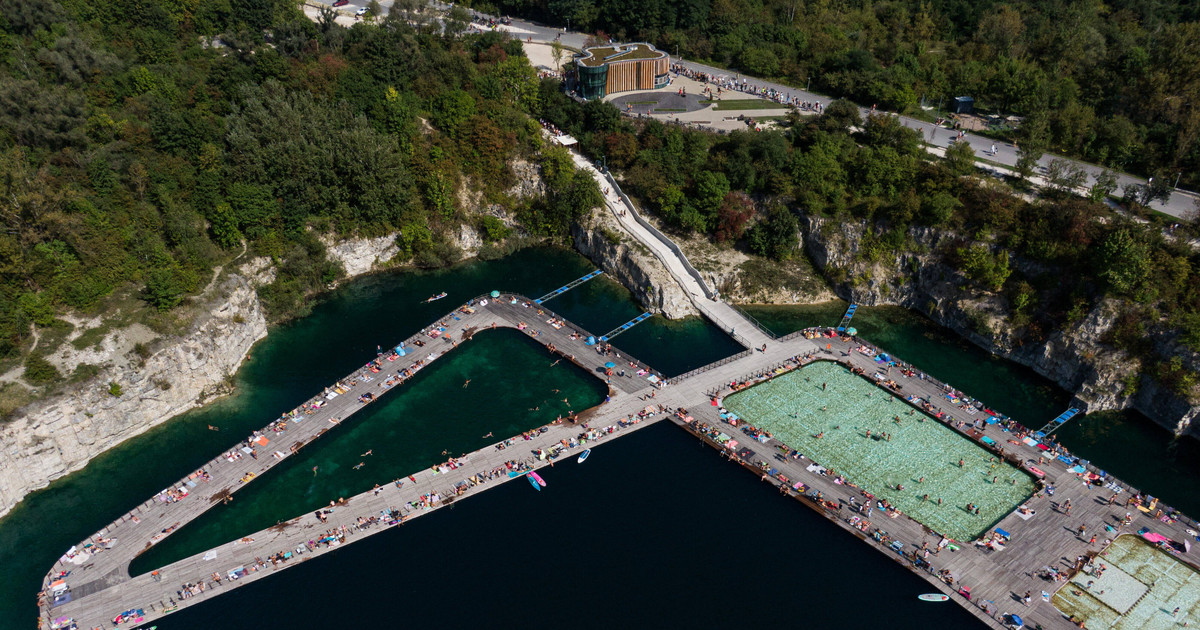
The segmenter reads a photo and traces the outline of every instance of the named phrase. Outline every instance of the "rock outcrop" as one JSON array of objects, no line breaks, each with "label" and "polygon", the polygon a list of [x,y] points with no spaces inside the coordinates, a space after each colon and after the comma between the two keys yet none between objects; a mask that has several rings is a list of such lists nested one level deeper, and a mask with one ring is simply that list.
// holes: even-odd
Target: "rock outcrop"
[{"label": "rock outcrop", "polygon": [[229,275],[223,280],[188,331],[154,349],[137,365],[109,365],[93,378],[19,410],[12,421],[0,427],[0,516],[6,513],[29,492],[45,487],[52,481],[85,466],[92,457],[117,444],[227,391],[230,380],[253,345],[267,335],[267,326],[256,291],[241,275]]},{"label": "rock outcrop", "polygon": [[698,314],[687,295],[654,254],[621,227],[618,221],[606,210],[596,210],[588,216],[574,223],[571,229],[576,249],[631,291],[636,299],[649,311],[662,314],[671,319],[679,319]]},{"label": "rock outcrop", "polygon": [[[194,307],[200,314],[185,333],[162,339],[139,324],[112,331],[94,346],[79,350],[67,347],[51,361],[67,374],[79,364],[99,365],[100,372],[85,382],[19,409],[10,423],[0,425],[0,517],[5,514],[28,493],[46,486],[52,481],[84,467],[90,459],[121,442],[230,390],[230,380],[253,345],[267,335],[267,323],[255,289],[272,282],[277,275],[273,260],[265,256],[243,260],[236,274],[229,275]],[[343,237],[319,235],[330,259],[341,264],[347,279],[389,267],[399,254],[395,234],[369,238]],[[537,165],[518,159],[511,165],[517,177],[507,196],[518,201],[543,195],[545,188]],[[629,286],[642,286],[652,295],[655,284],[674,284],[643,271],[634,260],[642,257],[630,255],[610,271]],[[450,238],[467,256],[475,256],[484,243],[477,229],[464,223]],[[482,205],[482,195],[473,196],[468,212],[492,214],[511,227],[517,227],[507,208],[500,204]],[[677,290],[678,295],[657,301],[678,317],[686,298]],[[130,356],[129,352],[136,342],[149,354],[142,357]]]},{"label": "rock outcrop", "polygon": [[[1010,306],[1004,297],[973,288],[959,272],[944,263],[941,251],[964,240],[959,234],[927,228],[911,228],[907,235],[913,245],[900,252],[891,251],[868,263],[862,255],[868,227],[865,223],[835,223],[820,217],[808,217],[801,232],[810,259],[833,283],[839,296],[862,305],[899,305],[924,314],[986,350],[1029,367],[1075,395],[1074,404],[1089,412],[1134,408],[1180,436],[1186,432],[1200,437],[1200,422],[1195,421],[1200,410],[1153,379],[1138,375],[1137,360],[1102,341],[1117,319],[1118,303],[1103,299],[1077,322],[1034,343],[1017,335],[1008,321]],[[1182,356],[1186,369],[1200,370],[1200,357],[1176,347],[1167,356]],[[1017,268],[1031,263],[1015,260]]]},{"label": "rock outcrop", "polygon": [[394,259],[399,252],[396,242],[396,234],[391,234],[373,238],[336,238],[331,235],[323,235],[319,238],[326,248],[328,258],[341,264],[348,278],[352,278],[381,268]]}]

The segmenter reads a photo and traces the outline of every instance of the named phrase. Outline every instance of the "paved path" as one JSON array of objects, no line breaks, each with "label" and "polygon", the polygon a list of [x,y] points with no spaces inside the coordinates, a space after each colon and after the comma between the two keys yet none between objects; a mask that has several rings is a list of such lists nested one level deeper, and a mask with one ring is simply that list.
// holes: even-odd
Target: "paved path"
[{"label": "paved path", "polygon": [[[802,101],[817,101],[828,105],[832,97],[770,81],[749,77],[724,69],[682,59],[676,56],[671,59],[673,64],[679,63],[691,70],[718,76],[747,78],[748,84],[773,89]],[[564,45],[582,49],[589,35],[513,19],[511,25],[497,28],[513,33],[515,37],[540,42],[548,42],[558,38]],[[975,151],[978,158],[1014,168],[1018,158],[1016,145],[1000,142],[968,132],[964,138]],[[1151,208],[1177,218],[1183,218],[1196,209],[1197,196],[1191,192],[1176,190],[1166,202],[1152,202]],[[936,147],[947,148],[954,133],[947,129],[939,129],[932,124],[905,116],[899,116],[903,124],[921,132],[926,141]],[[1039,167],[1046,168],[1053,160],[1063,160],[1082,169],[1091,176],[1106,169],[1081,161],[1047,154],[1038,161]],[[1144,185],[1148,182],[1143,178],[1125,173],[1118,173],[1118,195],[1126,184]],[[994,142],[998,152],[994,155],[985,155],[984,151],[990,149]],[[446,5],[432,1],[431,7],[445,9]],[[737,98],[738,92],[729,92],[724,98]],[[859,107],[863,115],[870,113],[870,107]]]},{"label": "paved path", "polygon": [[[188,488],[188,495],[168,502],[164,494],[150,499],[74,547],[56,563],[47,579],[47,587],[60,572],[70,571],[67,581],[72,600],[48,610],[52,597],[46,597],[42,607],[44,618],[73,617],[85,627],[105,626],[122,610],[156,604],[158,597],[134,596],[153,576],[130,579],[127,566],[138,553],[170,535],[221,500],[260,478],[265,472],[339,424],[350,421],[353,414],[365,406],[360,396],[383,396],[392,388],[405,386],[398,373],[418,371],[468,340],[472,332],[496,326],[523,329],[532,337],[608,383],[614,406],[604,407],[613,418],[644,408],[647,403],[639,399],[654,388],[649,375],[663,382],[662,375],[615,348],[608,355],[582,343],[591,333],[560,319],[546,307],[530,306],[527,297],[505,296],[500,300],[472,301],[404,341],[409,353],[395,360],[377,359],[383,370],[372,372],[370,363],[348,375],[291,412],[258,431],[169,488]],[[171,570],[153,587],[167,599],[184,582]],[[403,489],[406,497],[437,484],[432,471],[413,473],[420,483]],[[574,428],[565,428],[545,434],[542,446],[579,433]],[[604,363],[613,361],[625,375],[604,376]],[[240,552],[263,554],[263,546],[247,544]],[[249,536],[256,541],[275,539],[261,534]],[[230,555],[229,548],[218,551],[218,558]],[[497,452],[518,460],[507,449]],[[256,458],[242,451],[253,447]],[[197,582],[208,573],[190,576]],[[514,451],[528,457],[528,448]],[[478,462],[490,462],[490,457],[479,457]]]},{"label": "paved path", "polygon": [[[540,468],[549,464],[530,455],[538,450],[565,445],[564,457],[668,416],[689,429],[702,422],[735,434],[737,429],[720,424],[710,400],[736,382],[760,379],[781,367],[815,359],[843,360],[874,375],[876,363],[844,341],[793,335],[770,342],[766,351],[749,350],[656,388],[643,378],[614,378],[612,400],[584,414],[586,425],[552,424],[528,441],[516,435],[508,448],[487,447],[459,459],[454,469],[418,471],[397,486],[381,478],[379,492],[367,491],[333,507],[324,524],[310,513],[161,568],[158,573],[129,578],[128,562],[165,528],[189,520],[204,511],[223,490],[236,491],[247,460],[231,464],[219,459],[205,467],[213,479],[198,485],[185,500],[140,510],[140,524],[124,517],[96,535],[114,541],[113,548],[84,559],[83,567],[67,559],[55,565],[47,584],[59,570],[73,570],[68,580],[78,598],[52,609],[42,608],[43,620],[67,615],[85,627],[108,626],[114,616],[133,607],[145,610],[147,623],[173,610],[202,602],[222,592],[421,515],[507,480],[509,466]],[[1071,628],[1064,618],[1036,595],[1057,585],[1033,577],[1042,566],[1053,565],[1066,569],[1078,556],[1101,550],[1073,534],[1080,523],[1097,533],[1105,523],[1116,524],[1126,508],[1107,505],[1113,490],[1085,487],[1058,461],[1040,466],[1058,490],[1053,500],[1035,498],[1028,503],[1038,514],[1026,521],[1012,513],[997,524],[1013,535],[1004,551],[987,552],[965,544],[957,553],[944,550],[929,560],[935,570],[948,570],[958,585],[970,586],[975,602],[993,601],[992,613],[1014,612],[1048,629]],[[543,322],[553,315],[504,300],[443,321],[461,345],[461,333],[470,327],[519,326],[523,321],[535,339],[555,347],[600,378],[603,362],[612,359],[570,337],[575,327],[552,328]],[[837,508],[816,508],[858,536],[873,540],[849,526],[849,497],[862,498],[856,490],[806,470],[807,461],[782,457],[777,442],[760,443],[743,437],[742,445],[753,450],[745,464],[772,484],[759,466],[778,468],[787,478],[820,490]],[[939,538],[905,515],[887,519],[878,511],[873,522],[905,545],[901,550],[910,556],[926,541],[935,546]],[[982,419],[944,401],[945,386],[928,378],[896,376],[906,393],[941,402],[950,423]],[[1021,464],[1035,463],[1040,452],[1009,442],[1014,436],[989,425],[984,431]],[[273,442],[306,441],[305,433],[329,412],[323,407],[279,434],[271,434]],[[1138,514],[1128,532],[1142,525],[1182,541],[1184,523],[1167,524]],[[695,418],[687,425],[670,413],[654,413],[637,423],[630,420],[649,403]],[[360,383],[334,401],[378,388],[378,380]],[[422,351],[443,355],[456,344],[427,341]],[[204,590],[182,600],[178,595],[184,584],[204,584]],[[997,622],[956,594],[954,598],[995,628]],[[931,572],[920,572],[930,583],[948,593],[957,593]],[[1028,590],[1035,593],[1035,602],[1029,609],[1014,599]],[[1060,513],[1058,502],[1071,498],[1075,510],[1068,516]],[[912,560],[881,546],[881,551],[907,564]],[[230,580],[230,571],[245,569],[240,579]],[[348,416],[353,404],[338,412]]]},{"label": "paved path", "polygon": [[[497,29],[512,33],[514,37],[544,43],[558,39],[566,46],[582,49],[589,35],[514,19],[511,25],[497,27]],[[724,77],[736,76],[747,78],[748,84],[773,89],[802,101],[818,101],[827,105],[832,97],[770,81],[749,77],[724,69],[682,59],[672,56],[672,63],[679,63],[691,70]],[[977,160],[985,160],[1008,167],[1015,167],[1018,158],[1016,145],[997,141],[968,132],[963,138],[976,152]],[[1183,220],[1196,210],[1199,199],[1195,193],[1176,189],[1166,201],[1156,201],[1149,204],[1152,209]],[[935,147],[946,148],[955,132],[906,116],[899,116],[902,124],[919,131],[928,143]],[[1083,170],[1091,176],[1107,169],[1078,160],[1048,154],[1039,159],[1038,166],[1044,169],[1054,160],[1062,160]],[[1114,194],[1120,195],[1125,185],[1146,185],[1146,179],[1134,175],[1118,172],[1118,187]],[[429,6],[436,10],[448,10],[448,5],[432,1]],[[735,114],[778,115],[778,112],[729,112]],[[314,4],[331,4],[332,0],[312,0]],[[392,0],[384,0],[381,4],[386,8],[391,8]],[[994,144],[997,150],[995,155],[985,154]],[[867,107],[859,107],[864,116],[872,111]],[[725,98],[736,98],[738,93],[732,92]],[[365,5],[365,0],[356,0],[355,5]],[[474,26],[485,28],[481,23]]]},{"label": "paved path", "polygon": [[[976,159],[1015,168],[1019,156],[1016,145],[998,141],[966,131],[963,140],[975,151]],[[919,131],[926,142],[935,147],[944,149],[950,145],[957,132],[906,116],[897,116],[903,125]],[[1151,208],[1177,218],[1184,218],[1196,209],[1197,197],[1191,193],[1177,190],[1164,202],[1156,201],[1150,204]],[[756,78],[747,78],[747,84],[773,89],[802,101],[817,101],[827,104],[831,101],[831,97]],[[1053,161],[1060,160],[1080,168],[1089,175],[1088,186],[1095,181],[1090,177],[1107,169],[1085,162],[1047,153],[1038,162],[1039,168],[1046,169]],[[689,61],[673,58],[672,63],[679,63],[690,70],[722,77],[731,77],[737,75],[727,70]],[[1119,196],[1126,185],[1144,185],[1148,182],[1143,178],[1118,171],[1118,187],[1114,194]],[[860,107],[860,114],[865,117],[871,113],[871,108]],[[737,92],[727,93],[726,98],[737,98]],[[989,152],[994,144],[996,151],[994,155]]]},{"label": "paved path", "polygon": [[631,203],[627,203],[613,188],[613,183],[589,160],[576,151],[570,151],[576,167],[586,172],[595,180],[602,191],[608,191],[604,195],[604,209],[612,214],[623,228],[642,244],[649,248],[662,263],[698,311],[744,346],[750,348],[760,348],[771,341],[771,337],[730,305],[718,299],[709,298],[710,290],[689,273],[680,257],[672,247],[668,238],[660,232],[656,235],[638,219],[638,211]]}]

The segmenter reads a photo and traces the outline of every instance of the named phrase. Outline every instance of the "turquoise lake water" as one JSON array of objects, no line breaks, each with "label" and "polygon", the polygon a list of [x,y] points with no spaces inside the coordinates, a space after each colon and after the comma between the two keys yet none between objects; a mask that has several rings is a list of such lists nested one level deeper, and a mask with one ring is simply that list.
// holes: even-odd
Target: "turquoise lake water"
[{"label": "turquoise lake water", "polygon": [[[294,569],[163,620],[159,628],[249,628],[416,623],[451,627],[549,623],[608,628],[614,623],[715,625],[799,622],[795,606],[777,606],[779,600],[821,603],[802,617],[804,623],[837,628],[879,627],[852,604],[853,593],[868,590],[893,627],[972,627],[972,618],[955,606],[919,605],[913,596],[929,589],[920,579],[804,508],[785,501],[672,426],[662,425],[599,448],[585,466],[555,469],[554,490],[536,494],[513,483]],[[540,295],[594,269],[588,261],[568,250],[534,247],[497,261],[467,263],[447,270],[382,274],[353,281],[322,299],[308,318],[274,329],[237,374],[238,393],[165,423],[101,455],[83,469],[30,496],[0,522],[0,558],[8,588],[0,590],[0,628],[33,628],[36,615],[34,600],[42,575],[62,551],[370,358],[377,347],[405,338],[461,301],[494,289]],[[366,468],[378,472],[415,471],[440,458],[442,452],[476,449],[486,431],[514,431],[541,423],[528,412],[551,389],[570,390],[572,404],[596,399],[596,379],[564,365],[550,371],[545,352],[518,336],[485,335],[311,447],[294,464],[274,470],[226,507],[177,532],[159,552],[168,557],[308,510],[308,505],[371,487],[352,467],[368,448],[377,452]],[[990,357],[926,320],[899,309],[860,309],[855,321],[861,335],[1019,420],[1052,418],[1064,408],[1068,395],[1026,369]],[[1199,514],[1200,448],[1194,440],[1172,441],[1166,431],[1133,414],[1074,419],[1060,433],[1067,446],[1190,513]],[[670,323],[657,316],[617,338],[614,345],[669,374],[681,373],[741,350],[719,330],[697,319]],[[550,309],[595,333],[603,333],[642,312],[624,288],[603,276],[549,302]],[[844,305],[752,310],[771,327],[837,323]],[[441,290],[451,294],[442,302],[420,303]],[[313,464],[330,474],[309,480]]]}]

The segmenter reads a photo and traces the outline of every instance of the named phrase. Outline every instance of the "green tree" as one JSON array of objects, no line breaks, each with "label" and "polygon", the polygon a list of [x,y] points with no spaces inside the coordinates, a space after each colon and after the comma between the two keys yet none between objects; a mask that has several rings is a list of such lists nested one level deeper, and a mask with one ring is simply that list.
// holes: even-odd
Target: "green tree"
[{"label": "green tree", "polygon": [[852,127],[858,127],[862,125],[862,119],[860,115],[858,106],[848,100],[836,99],[827,105],[817,123],[820,129],[829,132],[835,132],[848,133]]},{"label": "green tree", "polygon": [[551,54],[556,66],[556,70],[561,70],[561,63],[564,52],[564,48],[560,40],[556,39],[551,43]]},{"label": "green tree", "polygon": [[149,271],[146,286],[143,293],[145,300],[160,311],[168,311],[182,301],[185,291],[176,271],[171,268],[159,268]]},{"label": "green tree", "polygon": [[742,69],[746,72],[759,77],[768,78],[778,76],[780,69],[780,61],[773,51],[767,48],[754,46],[750,46],[742,50],[739,56],[739,62]]},{"label": "green tree", "polygon": [[978,244],[970,247],[957,248],[957,252],[963,272],[970,279],[991,291],[998,291],[1004,285],[1011,273],[1008,253],[1002,250],[993,252],[986,246]]},{"label": "green tree", "polygon": [[36,386],[47,385],[61,380],[62,376],[56,367],[39,354],[32,353],[25,359],[23,376],[24,380],[30,384]]},{"label": "green tree", "polygon": [[1103,201],[1117,189],[1118,185],[1117,175],[1113,172],[1107,169],[1093,175],[1094,182],[1089,191],[1089,197],[1092,201],[1099,202]]},{"label": "green tree", "polygon": [[961,201],[954,196],[947,192],[937,192],[925,197],[921,206],[920,218],[925,224],[933,226],[943,225],[949,222],[958,208],[962,206]]},{"label": "green tree", "polygon": [[1043,153],[1042,149],[1035,143],[1026,142],[1019,145],[1018,150],[1018,157],[1015,168],[1019,177],[1024,180],[1028,180],[1032,176]]},{"label": "green tree", "polygon": [[1141,237],[1128,227],[1122,227],[1111,231],[1101,244],[1096,257],[1096,263],[1099,270],[1099,277],[1105,284],[1108,290],[1116,293],[1130,295],[1140,288],[1150,271],[1150,262],[1149,249]]},{"label": "green tree", "polygon": [[1046,181],[1049,188],[1054,191],[1073,194],[1079,189],[1083,187],[1087,180],[1087,174],[1081,167],[1071,164],[1064,160],[1051,160],[1047,168],[1046,175]]},{"label": "green tree", "polygon": [[975,152],[967,142],[954,142],[945,150],[945,163],[948,169],[956,175],[962,176],[969,175],[975,171]]},{"label": "green tree", "polygon": [[237,220],[231,207],[228,203],[221,202],[215,206],[209,219],[209,226],[214,242],[222,248],[229,249],[236,247],[241,243],[242,235],[237,226]]},{"label": "green tree", "polygon": [[366,19],[373,21],[384,15],[384,11],[382,6],[378,0],[370,0],[366,6],[367,10],[365,14]]},{"label": "green tree", "polygon": [[470,14],[468,10],[460,5],[454,5],[446,14],[443,24],[444,35],[448,38],[456,38],[463,34],[468,28],[470,24]]},{"label": "green tree", "polygon": [[[692,201],[702,220],[702,224],[706,226],[712,225],[716,217],[719,208],[730,190],[730,184],[724,173],[705,170],[695,175],[695,194]],[[698,231],[707,231],[703,228],[698,228]]]},{"label": "green tree", "polygon": [[765,220],[756,223],[747,233],[748,244],[752,252],[779,261],[789,260],[799,245],[799,223],[792,211],[782,204],[776,204],[770,210]]},{"label": "green tree", "polygon": [[431,121],[434,126],[451,136],[455,136],[463,129],[464,125],[475,113],[475,101],[468,93],[460,89],[454,89],[446,92],[435,98],[431,110]]}]

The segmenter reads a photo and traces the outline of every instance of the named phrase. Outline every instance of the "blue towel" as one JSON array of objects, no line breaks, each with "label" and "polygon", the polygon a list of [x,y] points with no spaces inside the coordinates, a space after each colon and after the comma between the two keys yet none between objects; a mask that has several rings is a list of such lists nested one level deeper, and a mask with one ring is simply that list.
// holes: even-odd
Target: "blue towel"
[{"label": "blue towel", "polygon": [[987,436],[983,436],[981,439],[982,442],[989,445],[993,445],[996,443],[995,440]]}]

